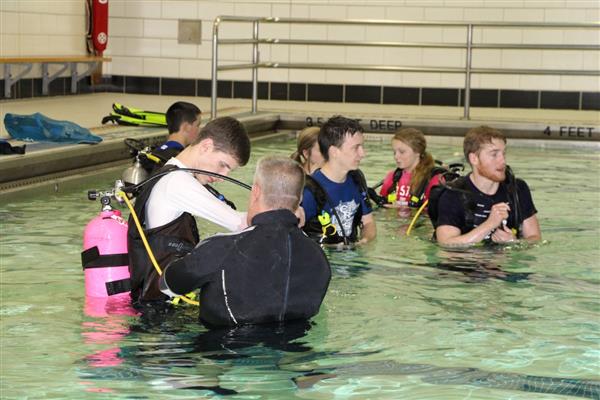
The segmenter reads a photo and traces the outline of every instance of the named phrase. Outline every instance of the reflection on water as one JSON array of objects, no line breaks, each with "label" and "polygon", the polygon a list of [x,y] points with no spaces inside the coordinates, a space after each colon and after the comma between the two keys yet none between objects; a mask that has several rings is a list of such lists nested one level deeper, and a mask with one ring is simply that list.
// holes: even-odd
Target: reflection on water
[{"label": "reflection on water", "polygon": [[[547,398],[548,394],[599,398],[597,378],[600,370],[600,312],[598,260],[600,256],[599,154],[509,148],[509,162],[517,175],[529,181],[546,243],[532,246],[502,246],[461,250],[440,249],[430,241],[432,229],[426,218],[421,217],[409,238],[405,234],[411,216],[398,215],[394,210],[377,210],[375,216],[379,234],[377,242],[347,251],[327,250],[333,270],[331,286],[319,314],[309,323],[208,331],[198,323],[197,310],[192,307],[167,308],[139,313],[121,302],[97,303],[85,298],[80,256],[83,228],[99,210],[99,204],[86,201],[86,189],[111,187],[111,179],[92,180],[73,190],[0,204],[0,256],[1,394],[5,398],[188,398],[229,396],[233,398],[442,398]],[[387,144],[368,143],[365,170],[369,183],[379,181],[393,164]],[[291,153],[292,142],[274,140],[254,147],[250,165],[235,172],[233,177],[251,183],[255,160],[263,154]],[[217,188],[244,210],[248,191],[223,183]],[[433,146],[435,157],[450,162],[457,148]],[[203,237],[220,230],[207,222],[199,223]]]}]

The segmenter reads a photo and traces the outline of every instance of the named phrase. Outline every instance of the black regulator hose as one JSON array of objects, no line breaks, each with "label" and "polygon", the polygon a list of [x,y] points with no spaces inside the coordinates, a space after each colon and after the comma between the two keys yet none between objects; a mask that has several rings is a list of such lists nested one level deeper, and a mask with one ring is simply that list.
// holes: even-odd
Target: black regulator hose
[{"label": "black regulator hose", "polygon": [[199,169],[189,168],[177,168],[163,171],[151,176],[138,184],[126,186],[122,188],[122,191],[126,193],[135,194],[146,184],[152,181],[169,173],[177,171],[183,171],[195,173],[209,176],[224,180],[233,183],[246,189],[251,191],[251,186],[247,184],[230,177],[209,171]]}]

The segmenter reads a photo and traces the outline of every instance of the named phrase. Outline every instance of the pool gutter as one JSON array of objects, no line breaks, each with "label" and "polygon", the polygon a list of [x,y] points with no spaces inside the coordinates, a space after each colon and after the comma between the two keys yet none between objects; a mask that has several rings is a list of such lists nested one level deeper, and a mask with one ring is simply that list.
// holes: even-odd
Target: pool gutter
[{"label": "pool gutter", "polygon": [[[79,175],[87,175],[103,168],[126,164],[131,158],[130,151],[124,143],[125,138],[132,137],[150,146],[163,142],[167,135],[165,129],[131,128],[120,127],[104,132],[94,132],[103,137],[103,141],[97,145],[72,144],[66,145],[56,144],[41,146],[31,145],[25,155],[13,155],[0,157],[0,196],[43,184],[47,185]],[[518,141],[520,145],[553,148],[577,148],[596,151],[600,150],[600,126],[579,126],[528,122],[486,121],[487,125],[500,129],[510,141]],[[482,125],[484,121],[412,118],[403,119],[396,116],[377,116],[346,113],[345,116],[357,119],[367,133],[385,138],[401,127],[412,127],[422,130],[434,143],[443,140],[460,145],[465,132],[472,127]],[[264,111],[256,114],[240,113],[231,115],[242,121],[253,141],[266,137],[275,132],[281,130],[298,130],[311,125],[321,125],[331,114],[315,114],[309,115],[305,112],[274,111],[268,112]]]}]

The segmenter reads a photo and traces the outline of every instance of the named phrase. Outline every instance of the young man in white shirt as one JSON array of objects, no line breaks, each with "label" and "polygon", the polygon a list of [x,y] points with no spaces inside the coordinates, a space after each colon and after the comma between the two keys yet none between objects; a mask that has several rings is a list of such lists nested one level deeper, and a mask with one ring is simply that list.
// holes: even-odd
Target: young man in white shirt
[{"label": "young man in white shirt", "polygon": [[[176,157],[169,160],[158,173],[170,170],[167,174],[147,184],[137,198],[135,209],[159,266],[164,267],[171,261],[186,254],[193,249],[200,239],[194,216],[206,219],[231,231],[241,230],[247,226],[245,213],[239,213],[217,198],[203,186],[219,180],[204,174],[176,170],[182,168],[190,168],[203,170],[227,176],[233,170],[247,163],[250,155],[250,143],[246,130],[240,122],[230,117],[222,117],[209,122],[201,131],[197,139]],[[134,222],[130,216],[128,239],[129,265],[131,276],[131,295],[134,304],[151,301],[163,302],[167,297],[161,293],[158,287],[158,274],[151,262]]]}]

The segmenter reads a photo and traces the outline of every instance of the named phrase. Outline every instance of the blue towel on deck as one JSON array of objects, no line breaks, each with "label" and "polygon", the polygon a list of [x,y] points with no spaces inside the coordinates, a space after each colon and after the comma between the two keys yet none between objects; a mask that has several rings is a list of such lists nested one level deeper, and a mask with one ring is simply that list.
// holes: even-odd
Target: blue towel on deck
[{"label": "blue towel on deck", "polygon": [[92,134],[89,130],[69,121],[60,121],[49,118],[40,113],[36,113],[31,115],[22,115],[7,113],[4,118],[4,122],[6,129],[12,138],[19,140],[26,141],[58,142],[67,143],[76,143],[95,144],[101,142],[102,138]]}]

